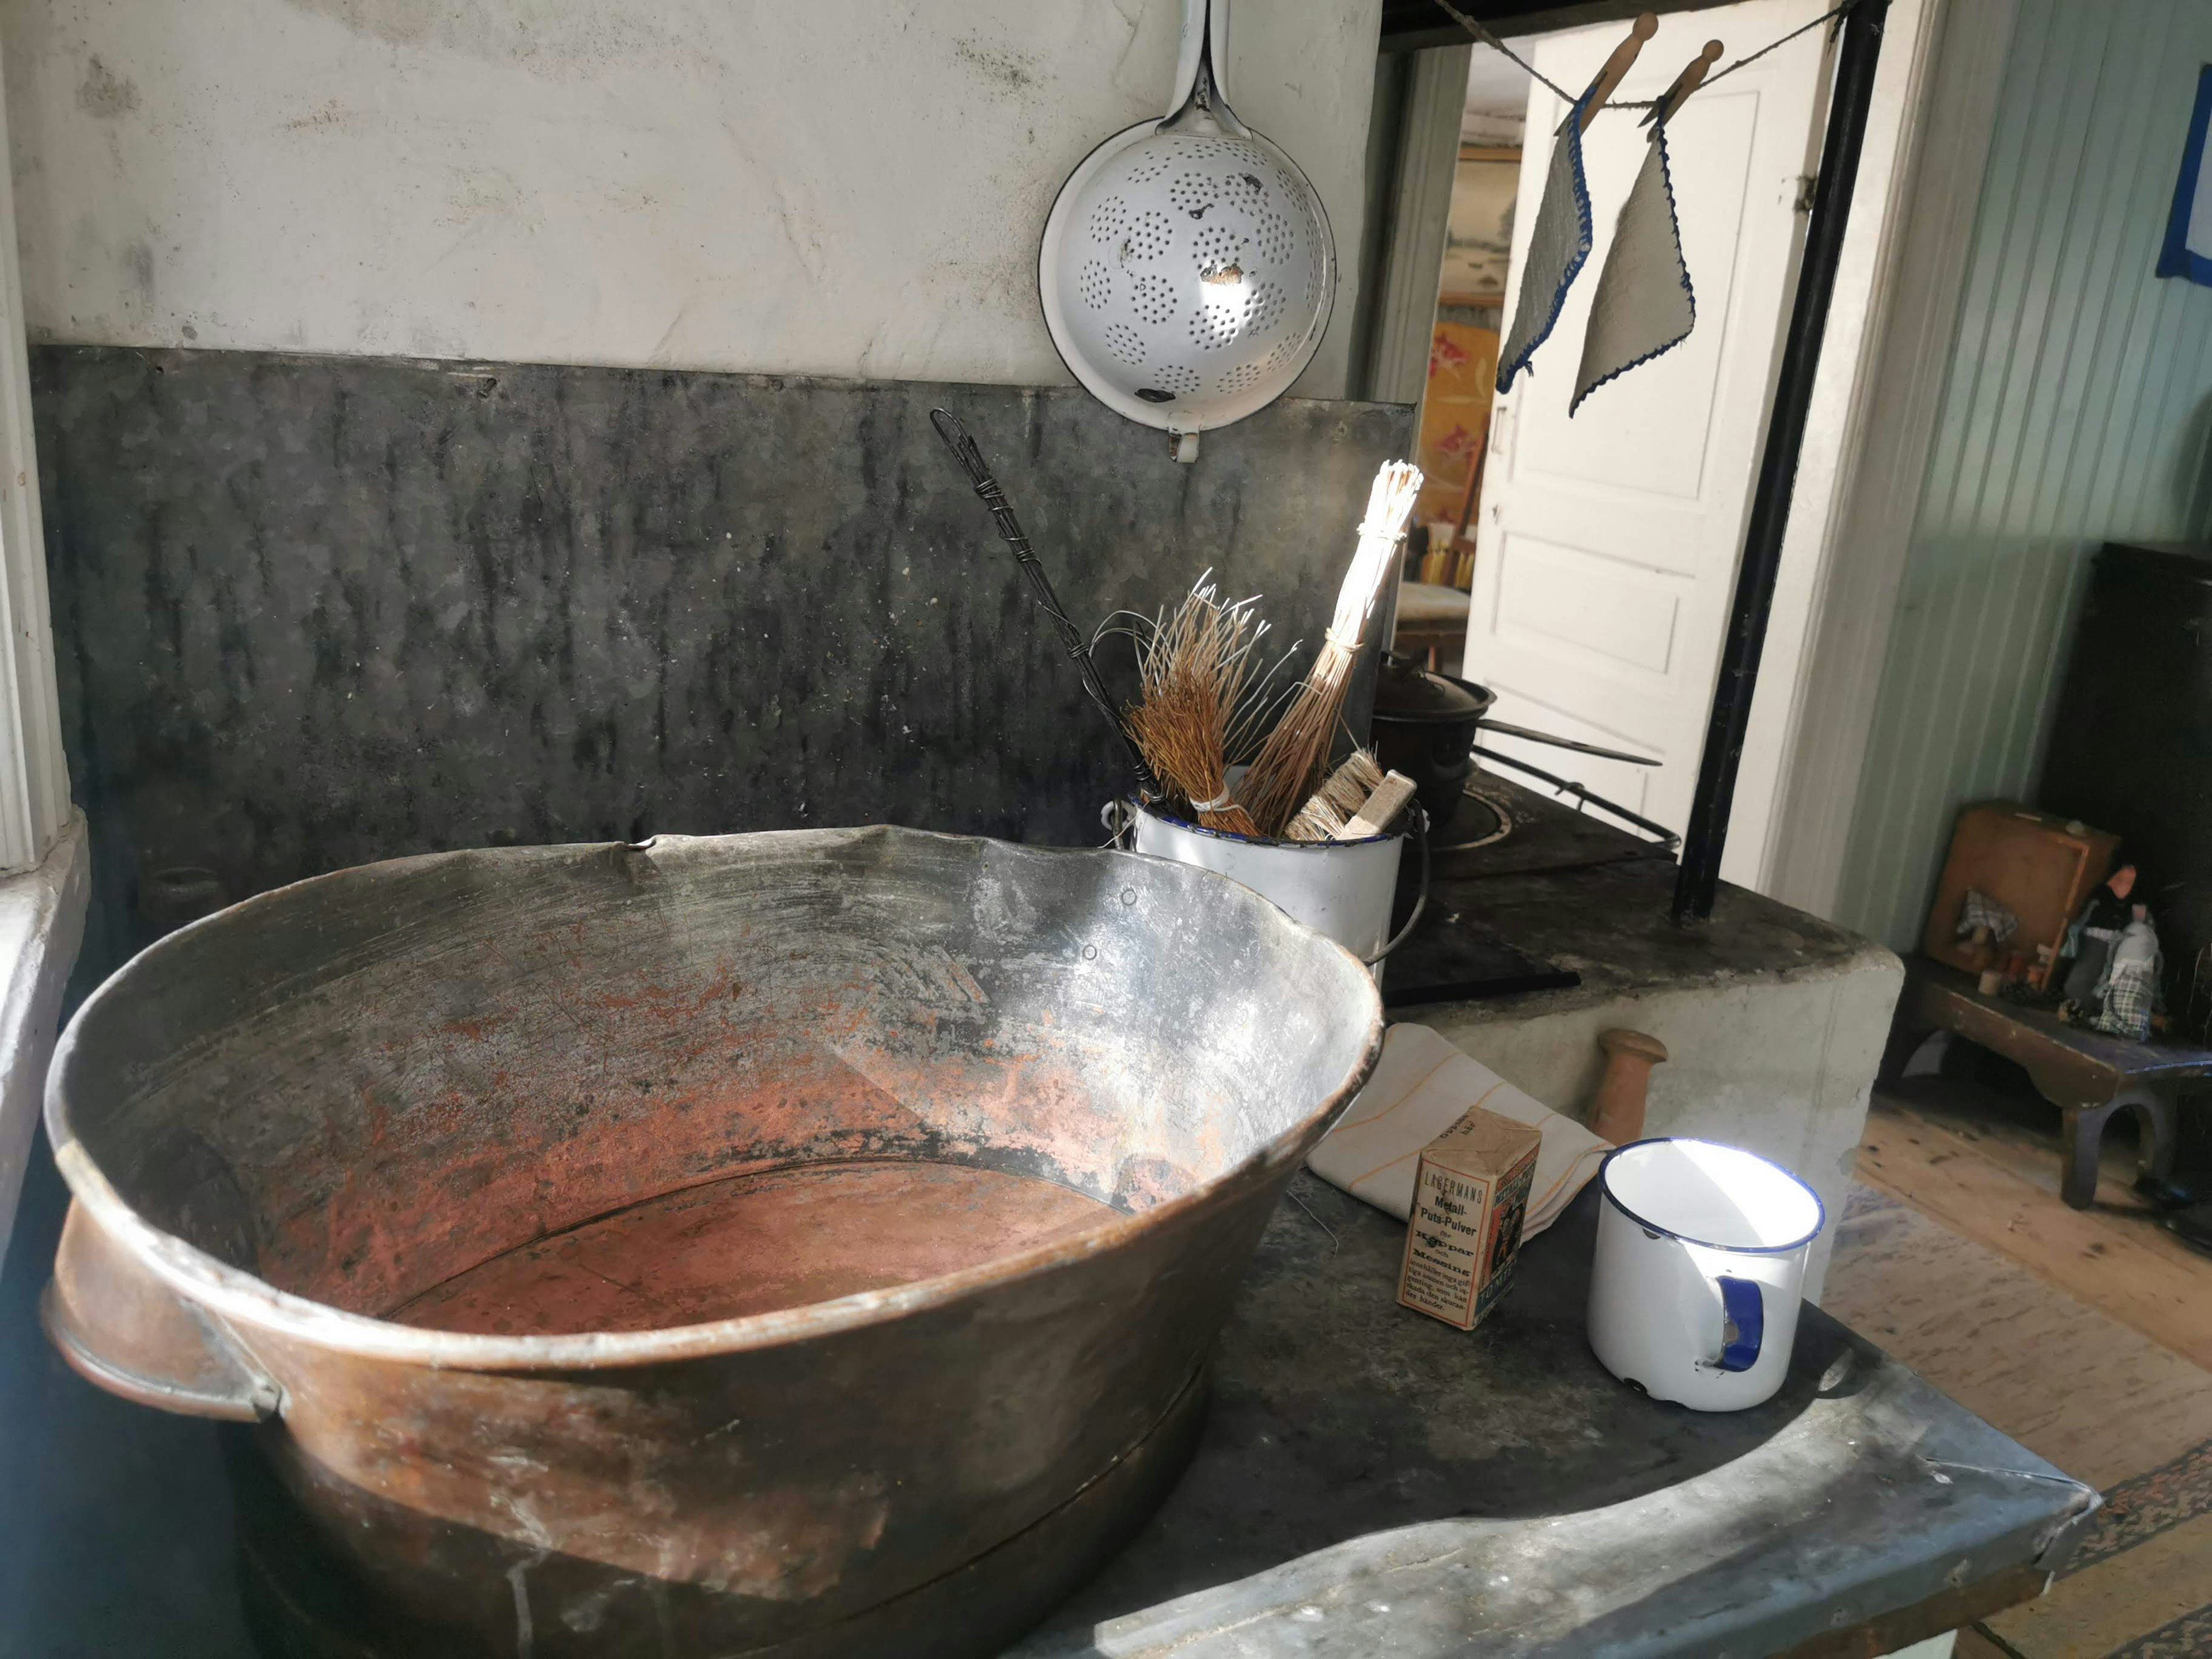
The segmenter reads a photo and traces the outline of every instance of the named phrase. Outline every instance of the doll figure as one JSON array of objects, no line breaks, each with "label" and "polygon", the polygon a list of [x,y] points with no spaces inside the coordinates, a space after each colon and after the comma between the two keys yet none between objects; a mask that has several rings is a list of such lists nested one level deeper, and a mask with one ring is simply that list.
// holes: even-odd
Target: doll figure
[{"label": "doll figure", "polygon": [[2140,1042],[2148,1039],[2158,995],[2162,963],[2157,938],[2145,906],[2135,904],[2130,921],[2111,949],[2104,983],[2098,988],[2099,1011],[2092,1023],[2094,1028],[2106,1034]]},{"label": "doll figure", "polygon": [[2137,877],[2136,866],[2124,862],[2094,891],[2069,927],[2061,955],[2074,963],[2063,981],[2064,1000],[2094,1013],[2098,989],[2106,981],[2112,949],[2134,916],[2130,898]]}]

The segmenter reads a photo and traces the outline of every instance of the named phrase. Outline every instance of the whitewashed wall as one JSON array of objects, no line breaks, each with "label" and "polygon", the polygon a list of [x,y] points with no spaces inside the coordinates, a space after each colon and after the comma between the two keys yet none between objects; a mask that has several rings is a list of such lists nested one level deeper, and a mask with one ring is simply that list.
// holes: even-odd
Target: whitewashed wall
[{"label": "whitewashed wall", "polygon": [[[25,303],[33,340],[284,349],[1030,383],[1066,381],[1037,310],[1033,259],[1044,216],[1062,179],[1102,137],[1162,107],[1174,63],[1179,0],[0,0]],[[1237,0],[1229,81],[1240,114],[1291,152],[1320,187],[1342,249],[1356,249],[1380,0]],[[1349,259],[1329,337],[1300,392],[1341,395],[1357,271]]]}]

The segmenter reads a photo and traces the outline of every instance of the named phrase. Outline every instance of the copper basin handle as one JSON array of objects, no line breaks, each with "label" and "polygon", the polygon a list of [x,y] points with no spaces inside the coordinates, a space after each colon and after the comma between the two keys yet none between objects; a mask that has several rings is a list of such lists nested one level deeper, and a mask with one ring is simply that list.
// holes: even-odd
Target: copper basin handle
[{"label": "copper basin handle", "polygon": [[282,1393],[211,1316],[182,1302],[101,1230],[79,1203],[73,1202],[65,1222],[52,1277],[40,1299],[40,1315],[46,1332],[69,1364],[88,1381],[127,1400],[182,1414],[252,1423],[274,1415]]}]

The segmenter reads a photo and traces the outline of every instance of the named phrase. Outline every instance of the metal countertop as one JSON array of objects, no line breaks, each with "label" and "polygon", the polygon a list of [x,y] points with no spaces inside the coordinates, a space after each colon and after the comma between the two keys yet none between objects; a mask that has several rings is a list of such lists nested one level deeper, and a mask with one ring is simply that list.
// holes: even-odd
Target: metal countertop
[{"label": "metal countertop", "polygon": [[2024,1599],[2063,1560],[2098,1498],[1816,1309],[1805,1310],[1789,1380],[1773,1401],[1745,1413],[1709,1415],[1650,1401],[1610,1377],[1589,1351],[1583,1323],[1598,1200],[1589,1188],[1552,1231],[1526,1246],[1509,1297],[1482,1328],[1465,1334],[1395,1304],[1403,1226],[1302,1171],[1268,1229],[1220,1347],[1211,1414],[1193,1464],[1161,1511],[1104,1571],[1011,1652],[1020,1659],[1334,1656],[1751,1656],[1790,1651],[1878,1654]]}]

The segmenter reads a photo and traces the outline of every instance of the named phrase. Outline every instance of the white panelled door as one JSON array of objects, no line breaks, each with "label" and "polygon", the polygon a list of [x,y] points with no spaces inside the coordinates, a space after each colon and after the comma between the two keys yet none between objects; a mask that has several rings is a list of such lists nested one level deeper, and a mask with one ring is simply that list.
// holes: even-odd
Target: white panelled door
[{"label": "white panelled door", "polygon": [[[1595,243],[1553,334],[1493,411],[1465,673],[1497,691],[1498,719],[1656,757],[1658,768],[1638,768],[1490,735],[1484,740],[1680,830],[1691,804],[1782,331],[1795,283],[1801,194],[1825,113],[1828,29],[1820,28],[1697,94],[1669,125],[1671,173],[1698,314],[1693,333],[1669,353],[1595,391],[1576,416],[1567,414],[1591,300],[1620,206],[1646,151],[1639,111],[1601,112],[1584,137]],[[1820,15],[1826,0],[1748,0],[1723,9],[1665,16],[1618,96],[1655,97],[1709,38],[1724,41],[1723,64]],[[1563,104],[1532,82],[1510,295],[1514,296]],[[1554,82],[1577,91],[1589,82],[1625,30],[1619,23],[1540,38],[1531,61]],[[1740,793],[1771,786],[1746,774]]]}]

